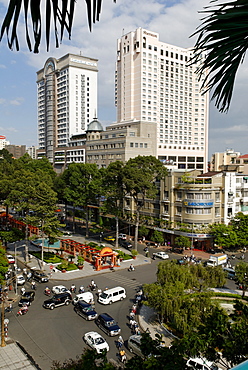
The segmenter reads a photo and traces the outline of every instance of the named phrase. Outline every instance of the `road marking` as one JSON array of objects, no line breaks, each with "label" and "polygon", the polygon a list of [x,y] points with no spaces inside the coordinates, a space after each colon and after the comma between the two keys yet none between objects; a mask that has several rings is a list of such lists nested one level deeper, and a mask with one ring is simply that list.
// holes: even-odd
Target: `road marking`
[{"label": "road marking", "polygon": [[117,282],[132,288],[138,288],[143,285],[138,281],[135,279],[133,279],[127,278],[121,275],[115,274],[106,274],[105,277],[109,279]]}]

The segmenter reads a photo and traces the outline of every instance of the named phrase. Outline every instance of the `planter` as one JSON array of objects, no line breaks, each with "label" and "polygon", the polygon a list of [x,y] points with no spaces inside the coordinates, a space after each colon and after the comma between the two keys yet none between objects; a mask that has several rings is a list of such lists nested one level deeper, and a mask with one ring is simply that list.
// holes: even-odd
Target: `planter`
[{"label": "planter", "polygon": [[78,269],[81,270],[82,270],[84,266],[82,265],[78,265]]},{"label": "planter", "polygon": [[62,273],[66,273],[66,269],[62,269],[62,271],[61,269]]},{"label": "planter", "polygon": [[132,256],[133,259],[136,259],[136,256]]}]

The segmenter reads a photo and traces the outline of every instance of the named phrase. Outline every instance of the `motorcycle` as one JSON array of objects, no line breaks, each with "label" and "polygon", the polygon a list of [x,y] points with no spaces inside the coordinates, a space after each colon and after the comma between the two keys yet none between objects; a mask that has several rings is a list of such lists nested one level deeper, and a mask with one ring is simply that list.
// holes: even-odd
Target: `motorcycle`
[{"label": "motorcycle", "polygon": [[17,316],[21,316],[26,314],[28,312],[28,308],[20,308],[18,312],[17,311]]},{"label": "motorcycle", "polygon": [[129,272],[135,271],[134,267],[132,266],[131,265],[128,269]]},{"label": "motorcycle", "polygon": [[51,294],[51,290],[48,288],[47,287],[44,291],[44,294],[48,296],[52,295]]},{"label": "motorcycle", "polygon": [[96,284],[90,284],[89,287],[91,291],[95,291],[97,287]]}]

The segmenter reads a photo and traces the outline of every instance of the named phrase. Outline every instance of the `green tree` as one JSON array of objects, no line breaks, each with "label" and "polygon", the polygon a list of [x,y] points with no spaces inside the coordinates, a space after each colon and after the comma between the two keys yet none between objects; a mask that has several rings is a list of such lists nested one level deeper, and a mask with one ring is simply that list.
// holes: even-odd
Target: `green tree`
[{"label": "green tree", "polygon": [[235,274],[238,281],[238,282],[242,288],[242,293],[243,291],[242,297],[244,297],[246,292],[248,288],[248,263],[242,261],[235,266]]},{"label": "green tree", "polygon": [[123,170],[123,182],[126,193],[130,195],[133,199],[136,207],[135,211],[136,215],[135,226],[135,235],[134,242],[135,249],[137,249],[138,233],[140,213],[141,210],[144,205],[145,198],[155,199],[158,190],[154,180],[160,180],[164,178],[167,174],[167,170],[159,160],[152,156],[138,156],[128,160]]},{"label": "green tree", "polygon": [[[206,91],[214,89],[212,99],[216,99],[216,106],[222,112],[228,110],[230,105],[237,71],[240,65],[243,61],[247,50],[247,38],[248,28],[247,24],[248,10],[248,4],[246,0],[231,0],[224,3],[215,1],[211,2],[212,4],[203,11],[204,16],[202,24],[198,28],[194,35],[198,34],[198,38],[195,44],[194,51],[195,55],[191,63],[199,63],[198,73],[199,79],[204,77],[202,89]],[[202,54],[206,55],[206,59],[202,59]]]},{"label": "green tree", "polygon": [[232,225],[218,224],[214,224],[209,226],[209,232],[214,238],[214,243],[225,248],[233,248],[237,243],[238,238],[237,237],[237,233],[235,229]]},{"label": "green tree", "polygon": [[138,233],[140,237],[144,237],[142,236],[146,237],[149,233],[149,229],[148,229],[143,225],[142,224],[139,228]]},{"label": "green tree", "polygon": [[181,235],[175,238],[175,245],[182,248],[189,249],[191,248],[191,241],[188,237],[184,236],[181,236]]},{"label": "green tree", "polygon": [[5,275],[8,270],[9,264],[5,253],[6,253],[4,248],[0,247],[0,284],[4,284],[5,276]]},{"label": "green tree", "polygon": [[244,215],[242,212],[240,212],[236,214],[234,218],[231,222],[231,224],[236,233],[237,236],[236,243],[239,247],[246,247],[248,244],[248,215]]},{"label": "green tree", "polygon": [[152,241],[162,244],[164,241],[163,233],[160,231],[156,230],[155,229],[151,238]]},{"label": "green tree", "polygon": [[104,195],[105,199],[101,206],[101,211],[106,214],[107,213],[111,214],[115,216],[116,224],[116,248],[118,248],[119,226],[119,219],[123,214],[123,201],[125,194],[123,180],[123,171],[124,165],[122,161],[117,161],[109,164],[109,166],[105,169],[101,169],[102,173],[102,188],[103,192],[102,195]]},{"label": "green tree", "polygon": [[[63,196],[68,202],[72,202],[75,212],[75,207],[79,206],[83,206],[85,208],[86,218],[86,237],[88,237],[89,229],[89,205],[98,205],[101,192],[101,178],[100,173],[96,164],[88,164],[90,163],[82,164],[72,163],[63,173],[61,178],[65,184],[63,191]],[[74,215],[73,217],[73,224],[75,229]]]},{"label": "green tree", "polygon": [[106,352],[101,353],[99,354],[94,350],[89,349],[85,349],[83,353],[80,358],[75,360],[71,359],[70,359],[66,361],[62,364],[58,362],[54,362],[52,367],[51,370],[76,370],[89,369],[96,370],[94,369],[110,370],[114,370],[115,368],[107,359]]}]

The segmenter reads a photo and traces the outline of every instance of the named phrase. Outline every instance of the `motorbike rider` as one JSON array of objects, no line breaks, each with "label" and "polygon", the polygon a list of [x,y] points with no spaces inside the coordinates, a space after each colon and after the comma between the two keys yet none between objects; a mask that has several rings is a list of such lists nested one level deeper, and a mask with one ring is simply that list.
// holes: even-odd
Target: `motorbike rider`
[{"label": "motorbike rider", "polygon": [[95,289],[96,287],[96,282],[95,284],[94,280],[92,280],[90,285],[91,289]]},{"label": "motorbike rider", "polygon": [[131,264],[129,268],[130,271],[134,271],[134,266]]},{"label": "motorbike rider", "polygon": [[45,294],[48,295],[50,295],[51,292],[48,286],[46,286],[45,290]]},{"label": "motorbike rider", "polygon": [[72,292],[76,292],[76,288],[75,284],[72,284],[70,290]]},{"label": "motorbike rider", "polygon": [[36,285],[35,281],[32,281],[31,284],[31,288],[34,290],[36,290]]},{"label": "motorbike rider", "polygon": [[79,293],[84,293],[85,289],[84,290],[84,286],[80,286],[79,289]]}]

